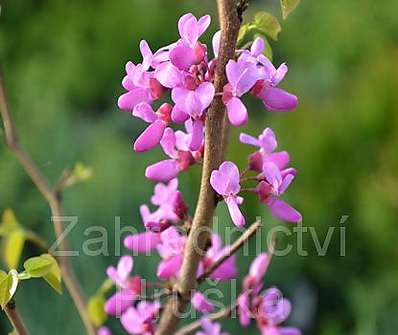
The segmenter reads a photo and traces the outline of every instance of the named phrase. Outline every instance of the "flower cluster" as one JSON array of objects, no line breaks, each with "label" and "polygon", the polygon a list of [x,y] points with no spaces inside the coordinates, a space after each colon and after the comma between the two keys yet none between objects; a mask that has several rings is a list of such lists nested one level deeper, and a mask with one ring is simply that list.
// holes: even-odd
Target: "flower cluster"
[{"label": "flower cluster", "polygon": [[[198,40],[210,25],[210,16],[206,15],[198,19],[193,14],[184,14],[178,22],[179,40],[153,52],[146,41],[139,43],[143,61],[138,64],[128,62],[122,84],[127,92],[121,95],[118,101],[119,107],[149,124],[135,141],[133,147],[136,152],[148,151],[159,144],[168,158],[152,164],[146,168],[145,177],[157,182],[149,204],[141,205],[140,211],[145,231],[127,236],[124,241],[124,246],[135,254],[149,254],[155,250],[160,258],[156,272],[157,282],[151,286],[170,289],[179,277],[192,220],[177,180],[179,173],[201,162],[206,144],[204,135],[207,113],[214,99],[217,95],[225,105],[229,122],[234,126],[244,126],[248,120],[248,111],[242,99],[246,92],[261,100],[268,111],[291,111],[297,106],[297,97],[277,87],[287,73],[287,65],[283,64],[277,68],[263,55],[264,39],[256,38],[249,49],[237,50],[235,59],[228,62],[225,69],[228,82],[220,92],[215,92],[214,80],[220,43],[220,31],[215,34],[212,41],[214,58],[210,59],[207,46]],[[276,137],[269,127],[257,138],[241,133],[240,142],[256,147],[257,151],[250,155],[247,168],[241,174],[234,162],[226,161],[211,173],[210,184],[218,196],[217,201],[225,201],[234,224],[241,229],[246,223],[245,217],[240,208],[244,200],[242,192],[253,192],[275,218],[294,223],[301,221],[301,215],[280,198],[296,175],[296,170],[288,167],[289,155],[284,151],[276,151],[277,145]],[[150,335],[156,331],[156,319],[161,311],[160,299],[146,299],[146,289],[152,284],[140,277],[131,275],[134,263],[132,256],[122,256],[116,267],[110,266],[106,273],[117,289],[116,293],[108,297],[104,307],[107,314],[120,317],[121,324],[128,333]],[[262,281],[269,264],[268,254],[261,254],[255,259],[245,280],[236,306],[242,326],[246,326],[255,318],[262,334],[295,334],[278,325],[288,317],[290,306],[286,299],[276,300],[279,291],[272,288],[262,292]],[[221,236],[213,232],[208,246],[200,262],[196,275],[199,279],[204,273],[211,279],[224,281],[236,278],[238,273],[234,255],[228,255],[231,245],[224,246]],[[207,315],[215,310],[215,304],[198,290],[192,293],[191,304],[203,316],[200,321],[202,329],[197,335],[222,335],[220,324],[211,322]],[[103,326],[99,331],[99,335],[110,335],[110,330]],[[241,184],[255,182],[255,187],[243,188]],[[246,175],[252,171],[255,175]]]}]

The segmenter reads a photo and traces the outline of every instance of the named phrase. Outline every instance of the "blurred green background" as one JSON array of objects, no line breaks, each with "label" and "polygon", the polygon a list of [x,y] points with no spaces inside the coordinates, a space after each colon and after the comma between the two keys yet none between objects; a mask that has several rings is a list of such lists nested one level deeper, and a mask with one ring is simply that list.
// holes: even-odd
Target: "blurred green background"
[{"label": "blurred green background", "polygon": [[[288,150],[299,173],[287,196],[288,200],[303,213],[305,227],[311,227],[322,245],[329,227],[335,227],[326,256],[318,256],[313,237],[305,233],[303,245],[308,254],[305,258],[294,250],[284,257],[275,257],[266,279],[266,285],[278,285],[293,302],[294,311],[288,323],[302,328],[305,334],[338,335],[396,334],[398,327],[398,249],[396,240],[398,205],[398,21],[394,15],[398,10],[397,0],[304,1],[284,23],[278,43],[272,43],[276,64],[288,60],[289,72],[283,86],[300,96],[298,111],[286,114],[267,113],[258,101],[250,100],[250,124],[243,130],[256,135],[266,126],[273,127],[279,139],[280,148]],[[95,224],[108,229],[110,255],[75,257],[73,263],[87,295],[92,295],[103,280],[106,266],[115,262],[114,216],[120,216],[124,226],[133,225],[142,230],[137,207],[148,200],[153,184],[143,178],[144,167],[162,156],[160,149],[142,155],[131,151],[131,141],[144,128],[144,123],[117,109],[116,100],[122,89],[120,85],[126,60],[139,61],[138,42],[144,37],[154,49],[177,39],[176,21],[182,14],[190,10],[199,16],[210,12],[214,20],[206,39],[217,29],[215,1],[139,0],[88,1],[44,0],[3,0],[0,21],[0,60],[5,76],[10,103],[22,144],[32,155],[45,175],[54,183],[64,168],[80,160],[94,169],[95,179],[68,190],[65,196],[66,214],[79,216],[79,223],[71,234],[72,246],[81,251],[82,241],[95,237],[85,229]],[[13,156],[2,143],[0,147],[0,211],[12,207],[22,225],[53,241],[53,233],[47,206]],[[40,281],[27,281],[18,291],[16,298],[31,334],[83,334],[80,321],[66,293],[61,298]],[[180,185],[191,208],[195,205],[200,170],[195,168],[181,176]],[[250,148],[237,143],[238,130],[233,130],[228,157],[243,167]],[[244,17],[249,20],[257,10],[268,10],[280,17],[277,0],[252,1]],[[157,258],[136,257],[135,273],[154,277]],[[249,219],[267,212],[251,197],[243,208]],[[340,256],[340,226],[346,229],[345,257]],[[240,279],[248,268],[249,259],[241,256],[239,260]],[[224,326],[232,335],[241,331],[234,320]],[[23,257],[35,255],[40,251],[28,244]],[[2,319],[0,333],[5,334],[11,329],[7,321]],[[224,224],[230,226],[222,205],[218,211]],[[295,243],[296,236],[284,237],[284,243]],[[124,334],[115,323],[111,324],[115,334]],[[281,224],[267,218],[267,227]],[[349,216],[344,224],[340,224],[341,216]],[[257,334],[254,326],[246,333]]]}]

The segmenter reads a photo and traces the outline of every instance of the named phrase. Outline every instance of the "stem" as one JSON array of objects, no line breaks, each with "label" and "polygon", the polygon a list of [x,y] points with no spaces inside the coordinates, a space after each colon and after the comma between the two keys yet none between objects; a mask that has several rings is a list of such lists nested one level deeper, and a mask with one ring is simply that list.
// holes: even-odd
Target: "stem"
[{"label": "stem", "polygon": [[[214,313],[208,315],[209,320],[214,321],[225,318],[229,317],[234,309],[236,308],[236,303],[233,305]],[[201,328],[201,324],[200,321],[196,321],[191,323],[186,326],[180,328],[180,330],[175,334],[178,335],[185,335],[190,333]]]},{"label": "stem", "polygon": [[[205,128],[205,148],[200,192],[191,230],[186,244],[180,279],[176,287],[178,294],[174,294],[169,298],[158,327],[156,334],[161,335],[169,335],[174,334],[179,322],[179,314],[185,310],[192,290],[196,285],[196,276],[198,265],[205,251],[206,245],[209,238],[213,214],[217,203],[215,193],[209,182],[212,171],[218,168],[223,158],[227,141],[224,137],[227,128],[226,126],[225,107],[220,96],[216,96],[213,101],[207,113]],[[227,82],[225,67],[228,61],[234,58],[237,36],[240,24],[236,0],[218,0],[218,6],[221,34],[221,38],[214,83],[216,92],[221,92]]]},{"label": "stem", "polygon": [[[67,244],[65,238],[61,238],[64,232],[62,220],[64,213],[60,193],[55,191],[50,185],[45,177],[41,173],[35,163],[27,153],[23,149],[20,145],[8,105],[4,86],[0,73],[0,112],[3,120],[6,142],[11,151],[13,151],[22,166],[42,195],[48,203],[51,211],[53,224],[56,237],[60,242],[59,248],[59,252],[68,250]],[[79,284],[75,277],[69,258],[65,257],[59,257],[58,259],[62,273],[62,277],[82,320],[86,329],[87,335],[95,335],[96,332],[86,311],[86,301]]]},{"label": "stem", "polygon": [[213,273],[219,266],[240,249],[258,230],[262,225],[261,221],[259,220],[255,222],[247,229],[244,232],[226,251],[220,258],[210,266],[207,269],[202,275],[198,277],[197,282],[200,283]]},{"label": "stem", "polygon": [[6,306],[4,310],[7,316],[14,328],[18,335],[28,335],[29,333],[25,326],[23,321],[18,311],[14,300],[12,299]]}]

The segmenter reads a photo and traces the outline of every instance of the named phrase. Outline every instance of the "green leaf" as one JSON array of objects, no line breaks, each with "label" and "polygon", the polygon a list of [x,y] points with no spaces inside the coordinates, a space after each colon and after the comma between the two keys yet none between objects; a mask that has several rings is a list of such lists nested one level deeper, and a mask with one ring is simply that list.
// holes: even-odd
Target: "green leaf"
[{"label": "green leaf", "polygon": [[17,228],[19,224],[15,216],[13,211],[10,209],[5,209],[2,215],[2,225],[9,228]]},{"label": "green leaf", "polygon": [[24,267],[27,272],[31,277],[36,278],[44,277],[47,273],[49,273],[53,265],[53,261],[47,257],[44,257],[40,256],[38,257],[34,257],[29,259],[24,263]]},{"label": "green leaf", "polygon": [[241,25],[238,35],[237,42],[238,45],[243,41],[247,33],[250,29],[249,26],[251,25],[248,23]]},{"label": "green leaf", "polygon": [[296,9],[299,4],[301,0],[280,0],[281,9],[282,13],[282,16],[284,20]]},{"label": "green leaf", "polygon": [[41,255],[41,257],[49,260],[53,263],[49,271],[43,277],[43,278],[57,293],[62,294],[62,285],[61,272],[59,267],[54,257],[48,254],[43,254],[45,255]]},{"label": "green leaf", "polygon": [[93,171],[91,167],[86,166],[83,164],[79,162],[78,161],[75,165],[73,172],[73,174],[77,181],[85,181],[91,179],[93,176]]},{"label": "green leaf", "polygon": [[19,335],[17,331],[14,329],[13,331],[8,334],[9,335]]},{"label": "green leaf", "polygon": [[104,310],[105,300],[105,298],[101,295],[96,295],[90,298],[87,306],[87,310],[90,318],[94,325],[98,327],[102,325],[106,320],[107,316]]},{"label": "green leaf", "polygon": [[[4,309],[7,304],[11,299],[12,295],[15,291],[13,288],[13,284],[15,279],[13,277],[10,273],[8,274],[3,271],[0,271],[0,304],[2,309]],[[11,292],[12,288],[14,292]]]},{"label": "green leaf", "polygon": [[254,20],[254,26],[255,24],[257,30],[271,37],[272,39],[277,40],[278,36],[278,35],[281,31],[281,27],[277,18],[268,12],[263,11],[256,14]]},{"label": "green leaf", "polygon": [[18,267],[25,242],[25,234],[23,230],[19,229],[16,229],[11,232],[5,238],[3,244],[3,254],[2,256],[5,262],[9,269],[14,269]]}]

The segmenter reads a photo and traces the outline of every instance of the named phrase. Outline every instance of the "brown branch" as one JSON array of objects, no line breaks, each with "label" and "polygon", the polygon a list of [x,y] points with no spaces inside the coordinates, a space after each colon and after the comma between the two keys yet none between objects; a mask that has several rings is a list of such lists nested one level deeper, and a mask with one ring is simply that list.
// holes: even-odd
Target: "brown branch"
[{"label": "brown branch", "polygon": [[[41,173],[35,163],[20,145],[8,105],[7,99],[3,82],[0,73],[0,112],[3,120],[6,142],[11,151],[13,151],[22,166],[42,195],[48,203],[51,211],[56,238],[60,240],[59,252],[68,251],[66,240],[62,238],[64,231],[62,220],[64,213],[61,198],[61,194],[52,188],[45,177]],[[62,277],[82,320],[86,329],[87,334],[91,335],[95,335],[96,332],[86,311],[86,301],[79,284],[75,277],[69,258],[65,257],[58,257],[62,273]]]},{"label": "brown branch", "polygon": [[[220,95],[215,97],[207,113],[205,127],[205,148],[201,183],[199,196],[190,234],[185,249],[184,259],[181,270],[181,276],[176,288],[179,294],[175,294],[170,297],[161,318],[156,334],[161,335],[173,335],[179,322],[179,314],[185,310],[191,291],[196,285],[196,275],[198,266],[208,241],[213,214],[216,206],[216,196],[209,182],[212,171],[218,168],[224,156],[226,139],[222,136],[226,128],[225,108]],[[221,92],[227,82],[225,67],[228,61],[234,58],[237,38],[240,25],[236,0],[218,0],[218,7],[221,35],[220,46],[214,82],[216,92]]]},{"label": "brown branch", "polygon": [[241,248],[258,230],[262,225],[261,221],[259,220],[252,224],[249,228],[245,230],[242,234],[225,252],[216,262],[212,263],[202,275],[198,277],[197,282],[200,283],[208,277],[224,262]]},{"label": "brown branch", "polygon": [[[226,308],[211,314],[207,316],[211,321],[215,321],[221,319],[223,319],[229,317],[234,309],[236,309],[236,303],[234,303],[234,304]],[[185,335],[197,330],[201,328],[201,325],[200,321],[195,321],[183,327],[181,327],[179,331],[177,331],[175,335]]]},{"label": "brown branch", "polygon": [[14,328],[18,335],[29,335],[27,328],[26,328],[17,308],[15,302],[16,301],[12,299],[6,306],[4,310],[7,316]]}]

